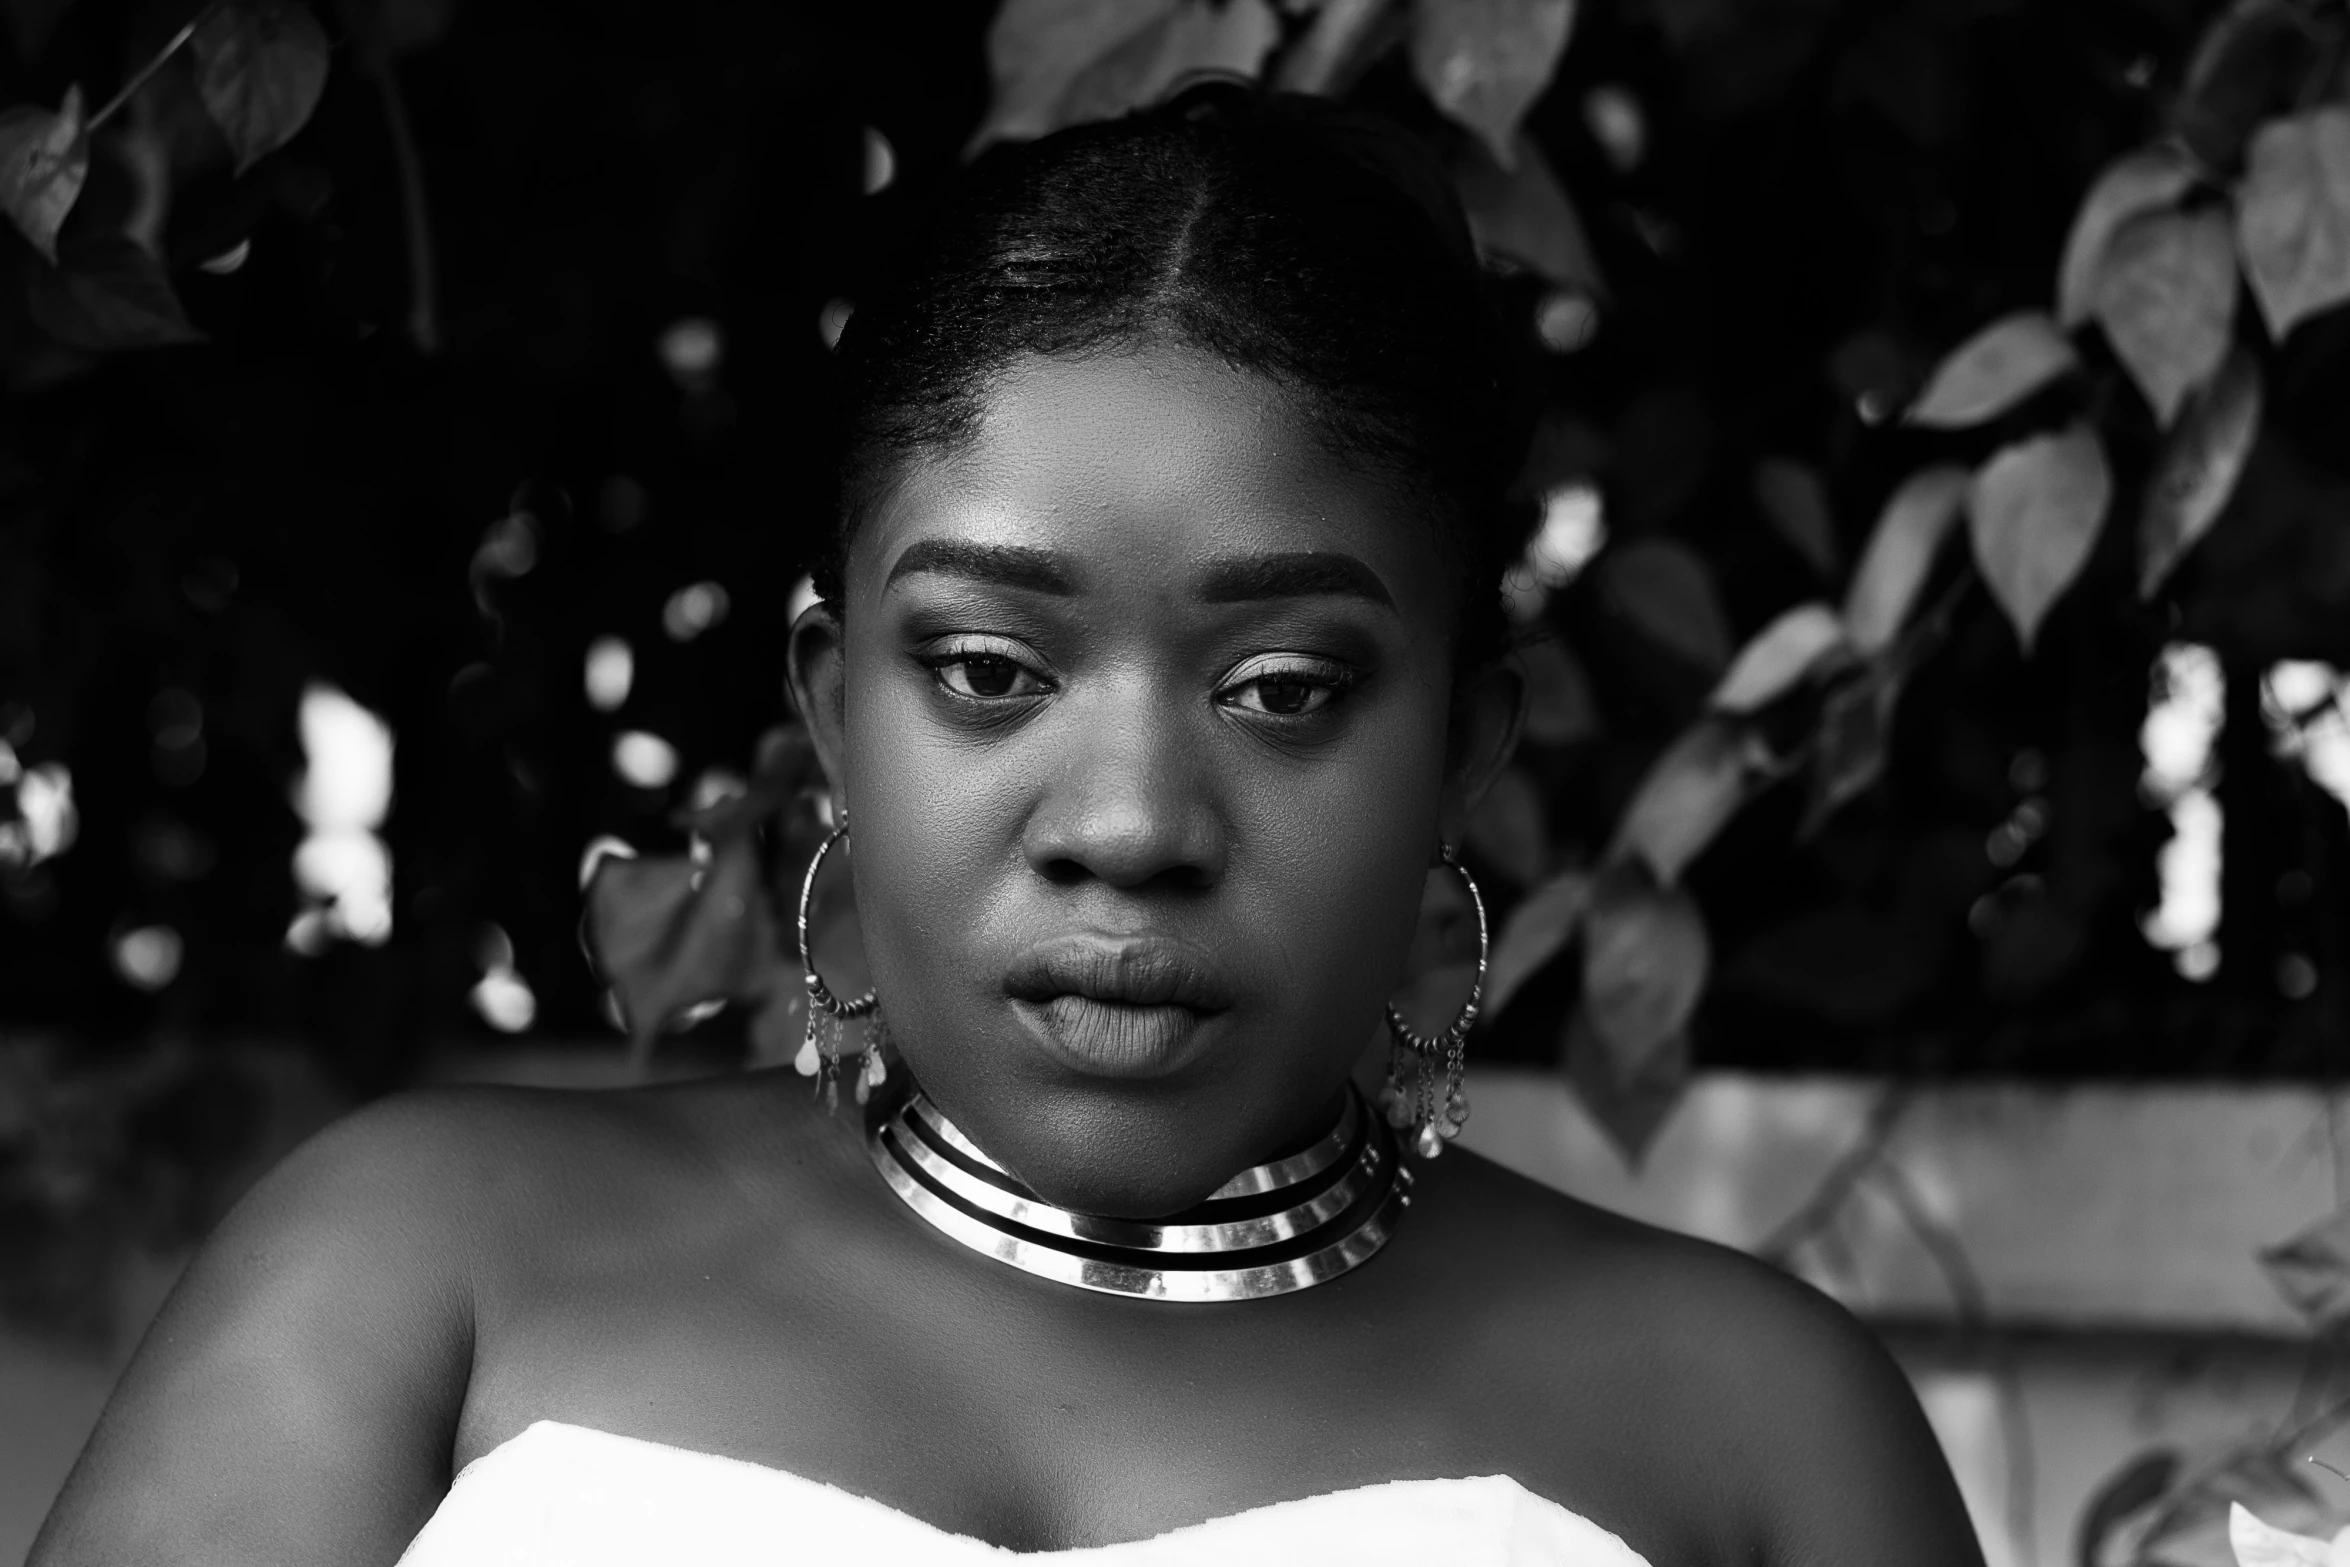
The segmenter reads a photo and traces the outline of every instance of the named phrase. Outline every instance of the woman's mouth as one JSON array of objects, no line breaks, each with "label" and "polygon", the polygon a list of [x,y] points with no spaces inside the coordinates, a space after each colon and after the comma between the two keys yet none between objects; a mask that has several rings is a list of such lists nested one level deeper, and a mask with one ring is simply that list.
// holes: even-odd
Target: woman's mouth
[{"label": "woman's mouth", "polygon": [[1231,997],[1205,952],[1167,937],[1086,935],[1059,938],[1034,946],[1014,961],[1005,983],[1006,994],[1046,1048],[1067,1066],[1087,1075],[1140,1078],[1168,1075],[1188,1064],[1208,1043],[1207,1021],[1230,1006]]}]

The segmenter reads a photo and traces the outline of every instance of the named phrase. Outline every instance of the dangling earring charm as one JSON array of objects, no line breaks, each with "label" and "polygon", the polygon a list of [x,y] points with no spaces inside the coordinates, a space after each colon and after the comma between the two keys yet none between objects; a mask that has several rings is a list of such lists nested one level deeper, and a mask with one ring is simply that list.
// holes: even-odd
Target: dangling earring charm
[{"label": "dangling earring charm", "polygon": [[864,1047],[856,1069],[855,1098],[860,1105],[887,1079],[882,1050],[887,1031],[878,1009],[877,991],[870,988],[860,996],[845,1001],[835,996],[815,969],[810,945],[809,914],[818,873],[828,852],[848,835],[849,820],[844,806],[838,824],[818,847],[805,873],[797,913],[797,940],[807,998],[805,1041],[793,1064],[800,1075],[816,1077],[829,1111],[837,1105],[839,1075],[847,1022],[863,1019]]},{"label": "dangling earring charm", "polygon": [[1425,1159],[1440,1156],[1446,1142],[1457,1136],[1470,1112],[1463,1087],[1466,1039],[1477,1018],[1489,960],[1489,932],[1481,890],[1451,845],[1439,841],[1439,862],[1457,873],[1467,889],[1476,914],[1479,944],[1476,971],[1468,999],[1452,1022],[1436,1036],[1420,1035],[1390,1003],[1385,1016],[1393,1040],[1388,1075],[1379,1099],[1390,1125],[1400,1131],[1417,1126],[1410,1145]]}]

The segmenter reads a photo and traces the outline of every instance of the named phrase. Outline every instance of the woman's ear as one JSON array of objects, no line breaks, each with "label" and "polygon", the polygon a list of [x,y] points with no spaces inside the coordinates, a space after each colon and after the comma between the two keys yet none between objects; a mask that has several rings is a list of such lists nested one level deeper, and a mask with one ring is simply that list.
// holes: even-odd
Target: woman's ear
[{"label": "woman's ear", "polygon": [[845,686],[845,628],[833,605],[820,599],[800,614],[790,633],[787,680],[792,698],[809,732],[836,809],[845,803],[843,719]]},{"label": "woman's ear", "polygon": [[1462,681],[1455,696],[1452,760],[1440,805],[1440,832],[1447,842],[1458,844],[1464,836],[1470,811],[1514,755],[1523,723],[1527,684],[1522,664],[1515,654],[1482,667]]}]

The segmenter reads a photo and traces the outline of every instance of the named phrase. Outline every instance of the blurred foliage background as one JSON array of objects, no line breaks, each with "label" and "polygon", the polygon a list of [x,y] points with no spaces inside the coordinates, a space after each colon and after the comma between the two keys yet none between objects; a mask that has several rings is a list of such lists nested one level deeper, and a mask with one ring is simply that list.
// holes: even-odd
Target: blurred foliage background
[{"label": "blurred foliage background", "polygon": [[[778,944],[655,963],[712,854],[782,888],[810,841],[780,679],[784,630],[823,516],[828,348],[870,271],[979,147],[1145,102],[1194,69],[1229,70],[1375,107],[1423,134],[1454,175],[1547,408],[1519,490],[1534,530],[1512,588],[1535,698],[1525,754],[1484,807],[1467,847],[1505,928],[1480,1058],[1563,1063],[1628,1150],[1637,1151],[1693,1065],[1926,1074],[2333,1076],[2345,1034],[2350,613],[2350,11],[2336,0],[1580,0],[1057,0],[815,7],[454,0],[0,0],[0,705],[0,1245],[85,1261],[9,1275],[20,1308],[57,1312],[87,1278],[90,1233],[181,1234],[252,1134],[255,1041],[287,1041],[348,1095],[396,1089],[466,1041],[519,1033],[610,1049],[614,981],[641,1045],[776,1058]],[[1462,911],[1432,903],[1422,986],[1439,1013],[1461,974]],[[596,866],[605,973],[580,944],[581,889]]]}]

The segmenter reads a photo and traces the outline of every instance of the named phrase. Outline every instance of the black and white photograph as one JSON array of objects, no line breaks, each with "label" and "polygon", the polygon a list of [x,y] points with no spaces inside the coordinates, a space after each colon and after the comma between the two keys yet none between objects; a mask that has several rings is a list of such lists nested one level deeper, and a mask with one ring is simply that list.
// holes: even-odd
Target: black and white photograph
[{"label": "black and white photograph", "polygon": [[2350,0],[0,0],[0,1562],[36,1567],[1320,1567],[2350,1567]]}]

